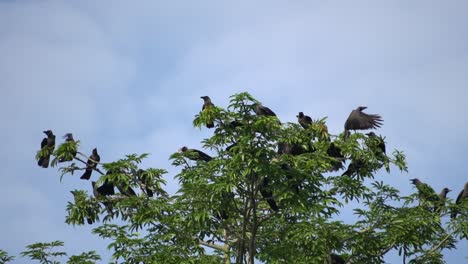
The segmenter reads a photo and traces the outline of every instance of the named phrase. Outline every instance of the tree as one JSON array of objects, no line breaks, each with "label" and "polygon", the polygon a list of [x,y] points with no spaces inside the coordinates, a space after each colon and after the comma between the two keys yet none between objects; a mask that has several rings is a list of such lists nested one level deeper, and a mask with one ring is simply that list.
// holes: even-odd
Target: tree
[{"label": "tree", "polygon": [[[383,263],[384,254],[397,249],[405,262],[412,263],[444,263],[441,250],[455,248],[457,238],[468,232],[466,203],[455,206],[450,200],[437,214],[418,204],[418,194],[403,196],[394,188],[374,179],[376,172],[383,168],[389,173],[391,168],[407,171],[404,152],[395,150],[390,158],[381,149],[382,142],[360,133],[354,133],[344,140],[344,133],[335,136],[328,133],[325,119],[315,120],[305,129],[296,123],[280,123],[276,116],[254,115],[255,107],[261,103],[246,92],[231,96],[230,105],[225,109],[214,105],[195,115],[194,126],[201,129],[208,124],[214,124],[213,136],[202,141],[204,148],[214,153],[211,160],[198,159],[195,151],[176,152],[170,158],[181,171],[173,177],[179,181],[180,188],[175,195],[170,196],[163,190],[165,169],[138,167],[147,154],[133,154],[111,163],[99,163],[95,169],[101,176],[90,191],[73,189],[74,199],[67,206],[66,224],[102,223],[92,231],[99,236],[112,239],[113,258],[116,262],[137,263],[251,263],[258,260],[268,263],[335,263],[340,257],[348,263]],[[71,156],[76,161],[59,169],[62,177],[85,169],[88,156],[79,151],[80,140],[64,142],[53,153],[52,167],[58,166],[58,160],[68,160]],[[23,255],[44,263],[54,263],[53,257],[66,256],[65,252],[51,252],[50,248],[62,246],[61,242],[31,244]],[[354,210],[357,220],[353,223],[346,223],[339,219],[340,209],[351,201],[360,204]],[[69,258],[68,263],[91,263],[101,258],[94,251]],[[344,175],[336,169],[337,156],[349,161],[351,168]],[[449,222],[440,221],[455,207],[463,214]],[[121,190],[118,194],[100,193],[97,187],[104,185]],[[286,145],[302,150],[298,152],[278,151],[278,146]],[[12,261],[6,252],[0,251],[3,262]],[[329,156],[330,145],[342,155]],[[129,188],[142,190],[136,196],[128,193]],[[112,223],[116,219],[122,220],[123,224]]]}]

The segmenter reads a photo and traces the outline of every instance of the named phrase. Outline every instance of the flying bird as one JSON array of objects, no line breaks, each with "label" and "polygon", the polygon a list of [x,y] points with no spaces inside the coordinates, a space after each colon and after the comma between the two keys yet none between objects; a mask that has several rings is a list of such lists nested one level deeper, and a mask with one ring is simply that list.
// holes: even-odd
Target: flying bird
[{"label": "flying bird", "polygon": [[256,103],[254,106],[254,111],[256,114],[257,115],[271,116],[275,116],[276,118],[276,114],[269,108],[265,106],[264,106],[260,103]]},{"label": "flying bird", "polygon": [[96,169],[97,165],[97,163],[95,163],[100,161],[100,157],[97,151],[97,147],[92,150],[92,154],[90,155],[88,160],[87,163],[86,169],[84,173],[80,178],[81,179],[89,180],[91,176],[93,170]]},{"label": "flying bird", "polygon": [[306,129],[312,124],[312,120],[310,116],[304,115],[304,113],[303,112],[299,112],[297,116],[299,124],[305,129]]},{"label": "flying bird", "polygon": [[[462,202],[468,198],[468,182],[466,182],[464,186],[464,188],[459,194],[457,197],[456,201],[456,205],[460,205]],[[451,216],[452,219],[456,218],[457,214],[459,213],[459,209],[454,209],[456,208],[452,209]]]},{"label": "flying bird", "polygon": [[352,111],[346,121],[344,126],[345,130],[345,139],[350,134],[349,130],[363,130],[379,128],[383,124],[383,120],[381,116],[376,114],[369,114],[362,112],[364,110],[368,108],[365,106],[359,106],[358,108]]},{"label": "flying bird", "polygon": [[434,207],[434,212],[440,214],[441,209],[444,205],[445,207],[445,202],[448,192],[452,191],[448,188],[443,188],[440,194],[439,195],[439,201]]},{"label": "flying bird", "polygon": [[44,168],[48,168],[50,159],[50,156],[54,150],[55,146],[55,136],[51,130],[42,131],[47,135],[41,142],[41,150],[47,149],[47,151],[46,155],[40,157],[38,161],[39,166]]},{"label": "flying bird", "polygon": [[208,162],[208,161],[212,160],[212,157],[205,153],[199,150],[195,149],[189,149],[185,146],[180,149],[179,148],[179,152],[184,152],[182,153],[189,152],[196,153],[196,155],[190,155],[186,157],[190,159],[191,160],[195,161],[202,160]]},{"label": "flying bird", "polygon": [[[204,103],[202,107],[202,111],[209,108],[214,107],[214,105],[211,100],[209,96],[201,96],[200,99],[201,97],[204,101]],[[207,128],[212,128],[214,127],[214,123],[211,121],[209,122],[207,122],[206,125]]]},{"label": "flying bird", "polygon": [[[75,142],[73,137],[72,133],[68,133],[64,135],[63,138],[65,138],[65,142]],[[75,156],[76,156],[77,152],[75,151],[73,154],[73,156],[66,158],[61,158],[60,157],[59,162],[72,161]]]}]

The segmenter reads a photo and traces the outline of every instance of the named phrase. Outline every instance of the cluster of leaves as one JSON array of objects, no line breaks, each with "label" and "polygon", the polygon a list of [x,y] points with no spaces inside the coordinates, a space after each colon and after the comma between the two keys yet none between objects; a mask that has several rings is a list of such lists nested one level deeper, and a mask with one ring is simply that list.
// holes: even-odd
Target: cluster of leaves
[{"label": "cluster of leaves", "polygon": [[[182,170],[175,176],[181,187],[175,195],[170,196],[163,190],[165,170],[152,168],[141,170],[140,163],[147,155],[129,155],[118,161],[102,164],[103,172],[96,185],[111,184],[121,190],[119,195],[94,195],[82,190],[73,190],[74,200],[68,204],[66,223],[74,225],[98,222],[102,215],[103,224],[94,229],[93,234],[113,240],[109,247],[113,253],[113,260],[128,263],[229,263],[253,263],[255,259],[268,263],[328,263],[332,252],[337,253],[349,263],[383,263],[384,255],[391,250],[398,250],[404,259],[409,258],[411,263],[443,263],[442,249],[454,249],[457,236],[468,233],[466,213],[443,227],[440,215],[427,210],[426,206],[415,205],[416,194],[403,198],[397,190],[373,178],[382,169],[389,173],[391,168],[407,171],[404,152],[396,150],[388,157],[379,146],[386,139],[354,133],[345,141],[342,134],[337,136],[329,134],[325,118],[313,121],[306,129],[294,123],[281,123],[275,116],[254,116],[253,111],[258,101],[247,93],[233,95],[227,109],[217,106],[209,107],[195,116],[194,126],[200,128],[208,123],[215,123],[214,135],[202,141],[203,147],[216,155],[209,161],[198,159],[197,152],[175,152],[171,157],[173,164]],[[68,160],[78,152],[78,141],[64,143],[55,150],[52,166],[56,166],[58,158]],[[37,244],[23,255],[42,261],[62,252],[44,254],[46,249],[62,244]],[[354,223],[346,223],[339,219],[341,207],[351,202],[358,205],[354,212],[358,220]],[[62,175],[84,169],[73,162],[61,169]],[[96,253],[92,252],[69,259],[93,261]],[[338,149],[342,158],[329,154],[332,145]],[[442,210],[442,218],[454,205],[449,201],[448,207]],[[349,165],[345,174],[340,168],[346,160]],[[139,189],[136,196],[128,193],[129,188]],[[9,260],[5,252],[0,251],[0,257]]]}]

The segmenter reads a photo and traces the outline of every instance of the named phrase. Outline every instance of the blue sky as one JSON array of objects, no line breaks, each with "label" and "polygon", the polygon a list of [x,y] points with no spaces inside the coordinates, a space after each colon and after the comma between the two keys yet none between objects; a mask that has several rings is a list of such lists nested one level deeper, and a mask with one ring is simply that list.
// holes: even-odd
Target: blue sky
[{"label": "blue sky", "polygon": [[[379,113],[385,118],[384,126],[378,132],[386,136],[389,149],[397,148],[406,151],[410,173],[377,176],[408,195],[413,191],[408,179],[417,177],[433,186],[439,192],[444,186],[454,190],[449,196],[454,199],[468,177],[465,168],[468,146],[467,100],[468,94],[468,1],[234,1],[193,1],[189,2],[137,1],[0,1],[0,120],[4,121],[0,134],[4,140],[0,155],[6,166],[0,166],[3,190],[0,194],[0,209],[2,213],[0,247],[16,255],[28,244],[40,241],[63,240],[69,253],[96,250],[107,258],[106,241],[91,235],[91,226],[75,227],[64,225],[66,202],[72,199],[71,188],[91,189],[90,183],[67,176],[61,184],[56,170],[39,168],[34,159],[45,129],[52,129],[59,136],[72,131],[87,153],[97,146],[103,162],[111,161],[130,153],[152,153],[143,166],[161,167],[170,170],[168,189],[174,191],[177,185],[171,180],[176,170],[170,167],[168,156],[182,146],[200,147],[200,141],[211,132],[192,128],[192,121],[202,105],[201,95],[209,95],[217,106],[228,106],[228,96],[245,90],[275,111],[282,121],[295,122],[297,112],[302,111],[314,118],[328,117],[329,132],[336,134],[342,131],[344,122],[350,111],[360,105],[368,105],[368,113]],[[463,263],[468,245],[466,241],[456,250],[445,253],[447,263]],[[401,263],[400,259],[390,253],[386,262]],[[18,258],[15,263],[25,263],[25,259]]]}]

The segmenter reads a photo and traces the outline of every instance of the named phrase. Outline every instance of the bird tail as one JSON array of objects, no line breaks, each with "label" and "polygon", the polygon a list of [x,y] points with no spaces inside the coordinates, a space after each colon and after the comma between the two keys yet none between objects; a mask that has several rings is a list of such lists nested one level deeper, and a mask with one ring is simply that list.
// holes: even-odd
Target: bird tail
[{"label": "bird tail", "polygon": [[91,176],[92,170],[86,169],[86,170],[80,178],[81,179],[89,180]]},{"label": "bird tail", "polygon": [[50,155],[49,156],[43,157],[40,158],[38,162],[38,165],[44,168],[48,168],[49,165]]}]

